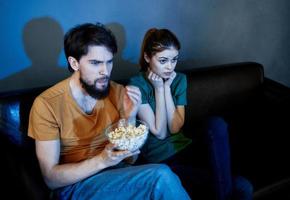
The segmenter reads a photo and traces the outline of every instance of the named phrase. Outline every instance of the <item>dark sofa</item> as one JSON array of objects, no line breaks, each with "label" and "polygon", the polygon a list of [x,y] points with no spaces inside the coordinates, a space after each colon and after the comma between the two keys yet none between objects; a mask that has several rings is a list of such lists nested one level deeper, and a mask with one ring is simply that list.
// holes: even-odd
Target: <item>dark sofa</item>
[{"label": "dark sofa", "polygon": [[[186,108],[186,122],[184,128],[197,143],[203,139],[203,130],[201,125],[208,116],[221,116],[228,124],[231,153],[232,171],[247,178],[253,185],[255,192],[265,187],[290,177],[290,167],[287,161],[290,146],[286,136],[290,131],[289,121],[290,101],[290,89],[264,76],[263,65],[252,62],[243,62],[183,70],[187,74],[188,84],[188,104]],[[0,191],[9,195],[10,199],[21,197],[21,199],[49,199],[49,191],[43,182],[34,152],[34,141],[27,137],[28,117],[30,108],[35,97],[48,87],[1,93],[0,98],[0,146],[2,154],[1,174],[3,186]]]}]

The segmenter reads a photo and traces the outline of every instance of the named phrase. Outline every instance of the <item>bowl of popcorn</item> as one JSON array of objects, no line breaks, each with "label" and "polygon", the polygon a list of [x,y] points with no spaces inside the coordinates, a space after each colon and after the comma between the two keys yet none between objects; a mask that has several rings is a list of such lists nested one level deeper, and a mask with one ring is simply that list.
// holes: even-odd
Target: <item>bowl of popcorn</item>
[{"label": "bowl of popcorn", "polygon": [[148,126],[144,121],[138,120],[133,120],[121,119],[117,122],[112,124],[108,127],[106,128],[105,133],[105,134],[110,142],[116,145],[116,149],[120,150],[124,150],[135,151],[138,149],[140,149],[147,139],[149,127]]}]

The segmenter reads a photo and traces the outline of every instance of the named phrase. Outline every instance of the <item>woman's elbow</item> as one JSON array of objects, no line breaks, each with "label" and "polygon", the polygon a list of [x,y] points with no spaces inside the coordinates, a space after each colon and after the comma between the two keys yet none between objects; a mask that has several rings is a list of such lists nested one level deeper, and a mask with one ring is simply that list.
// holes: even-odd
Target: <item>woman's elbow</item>
[{"label": "woman's elbow", "polygon": [[158,139],[160,140],[164,140],[166,138],[167,134],[165,133],[168,131],[162,131],[154,129],[155,130],[150,130],[153,135]]},{"label": "woman's elbow", "polygon": [[184,124],[184,117],[176,117],[171,120],[171,123],[168,124],[168,127],[171,134],[178,133],[180,131]]},{"label": "woman's elbow", "polygon": [[165,133],[164,135],[160,135],[156,136],[159,140],[164,140],[166,137]]},{"label": "woman's elbow", "polygon": [[169,127],[169,130],[171,134],[177,133],[181,130],[182,126],[183,125],[173,125]]},{"label": "woman's elbow", "polygon": [[170,133],[173,134],[177,133],[181,130],[178,128],[170,128]]}]

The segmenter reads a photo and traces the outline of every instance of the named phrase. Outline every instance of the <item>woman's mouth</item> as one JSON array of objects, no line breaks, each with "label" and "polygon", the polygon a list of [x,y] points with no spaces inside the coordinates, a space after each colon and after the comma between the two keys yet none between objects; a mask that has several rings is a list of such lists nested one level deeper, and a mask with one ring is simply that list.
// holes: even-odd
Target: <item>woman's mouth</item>
[{"label": "woman's mouth", "polygon": [[168,77],[173,73],[171,72],[165,72],[164,75]]}]

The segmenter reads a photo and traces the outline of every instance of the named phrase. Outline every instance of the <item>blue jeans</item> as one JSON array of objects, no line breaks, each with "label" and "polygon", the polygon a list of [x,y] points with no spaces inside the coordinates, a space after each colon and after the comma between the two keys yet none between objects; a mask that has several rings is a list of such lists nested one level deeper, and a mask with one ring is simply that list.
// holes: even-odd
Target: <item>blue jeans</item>
[{"label": "blue jeans", "polygon": [[231,199],[240,200],[252,200],[253,189],[252,184],[246,179],[240,176],[235,177],[232,176],[231,167],[230,151],[228,133],[228,127],[226,122],[222,118],[218,117],[212,117],[207,120],[207,145],[209,149],[210,162],[211,170],[213,174],[214,186],[215,191],[217,200],[227,200]]},{"label": "blue jeans", "polygon": [[[221,117],[210,117],[205,121],[204,128],[205,132],[202,132],[205,137],[204,139],[203,137],[205,149],[200,149],[194,144],[187,147],[170,158],[164,161],[165,163],[169,165],[174,172],[179,176],[185,188],[192,199],[204,199],[227,200],[251,200],[252,198],[253,188],[250,182],[246,179],[240,176],[233,176],[231,170],[231,165],[230,152],[227,123]],[[209,156],[203,153],[207,151]]]},{"label": "blue jeans", "polygon": [[88,199],[100,199],[111,200],[115,199],[130,200],[136,199],[140,200],[159,199],[170,200],[176,199],[185,200],[190,199],[184,188],[183,188],[179,179],[166,165],[160,164],[147,164],[149,165],[132,166],[105,170],[86,179],[75,184],[61,188],[54,191],[58,198],[59,199],[73,199],[77,200]]}]

